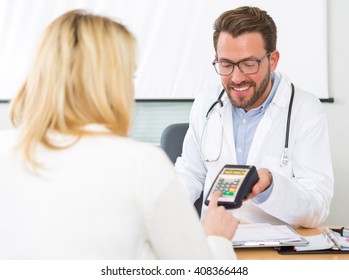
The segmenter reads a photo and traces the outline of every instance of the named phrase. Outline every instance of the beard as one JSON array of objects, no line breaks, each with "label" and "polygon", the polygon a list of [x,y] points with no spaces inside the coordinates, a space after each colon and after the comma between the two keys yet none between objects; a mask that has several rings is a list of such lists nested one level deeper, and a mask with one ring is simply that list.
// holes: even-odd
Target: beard
[{"label": "beard", "polygon": [[[225,88],[225,89],[228,94],[228,96],[233,106],[244,109],[252,107],[263,94],[265,91],[267,87],[270,80],[270,71],[268,71],[258,88],[256,87],[256,83],[252,81],[245,81],[239,84],[236,84],[230,81]],[[237,99],[238,100],[234,100],[232,96],[229,94],[229,90],[228,89],[232,87],[241,87],[246,86],[248,85],[255,89],[254,90],[252,97],[248,98],[247,100],[245,96],[240,96],[236,97]]]}]

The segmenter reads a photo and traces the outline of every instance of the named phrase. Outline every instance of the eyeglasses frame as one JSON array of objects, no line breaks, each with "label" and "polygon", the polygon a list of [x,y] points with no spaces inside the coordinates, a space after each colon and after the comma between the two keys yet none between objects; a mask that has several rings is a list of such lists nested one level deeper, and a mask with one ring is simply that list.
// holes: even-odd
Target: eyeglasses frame
[{"label": "eyeglasses frame", "polygon": [[[228,61],[233,65],[231,72],[228,74],[220,74],[216,68],[216,64],[222,62],[220,62],[215,59],[212,63],[216,72],[221,76],[230,76],[233,72],[235,68],[235,66],[237,66],[241,73],[245,74],[246,75],[251,75],[255,74],[259,71],[260,67],[260,62],[261,64],[262,60],[269,56],[270,56],[271,52],[268,52],[262,57],[258,59],[248,59],[250,58],[243,59],[237,62]],[[253,61],[258,63],[258,67],[256,72],[250,73],[244,73],[240,68],[239,64],[242,62],[246,62],[247,61]]]}]

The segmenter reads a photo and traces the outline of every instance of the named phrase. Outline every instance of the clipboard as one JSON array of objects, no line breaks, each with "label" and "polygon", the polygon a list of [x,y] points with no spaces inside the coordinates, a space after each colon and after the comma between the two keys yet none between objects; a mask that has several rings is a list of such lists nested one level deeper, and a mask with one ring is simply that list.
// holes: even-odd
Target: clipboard
[{"label": "clipboard", "polygon": [[281,247],[275,248],[279,254],[283,255],[300,254],[349,254],[349,251],[337,250],[330,249],[318,250],[310,250],[298,251],[294,249],[294,246],[290,246],[288,247]]},{"label": "clipboard", "polygon": [[305,246],[309,243],[308,240],[301,236],[289,225],[272,225],[265,223],[258,223],[254,224],[240,224],[236,232],[232,241],[233,248],[254,248],[271,247],[275,248],[286,247],[293,248],[296,246]]},{"label": "clipboard", "polygon": [[349,254],[349,242],[346,237],[342,237],[339,233],[335,232],[331,229],[325,228],[323,232],[320,235],[310,236],[307,237],[310,242],[307,246],[299,248],[297,246],[281,247],[277,248],[279,254],[285,254],[283,255],[290,254]]}]

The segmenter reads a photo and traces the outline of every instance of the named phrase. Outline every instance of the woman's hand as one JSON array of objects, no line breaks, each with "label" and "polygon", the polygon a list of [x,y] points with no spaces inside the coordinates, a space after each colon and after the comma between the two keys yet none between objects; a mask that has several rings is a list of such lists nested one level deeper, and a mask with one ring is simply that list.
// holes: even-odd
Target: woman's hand
[{"label": "woman's hand", "polygon": [[218,199],[222,194],[218,191],[212,194],[211,198],[205,218],[203,222],[204,229],[207,235],[212,236],[221,236],[227,238],[228,240],[232,240],[237,228],[239,221],[233,217],[232,213],[227,211],[223,206],[218,206]]}]

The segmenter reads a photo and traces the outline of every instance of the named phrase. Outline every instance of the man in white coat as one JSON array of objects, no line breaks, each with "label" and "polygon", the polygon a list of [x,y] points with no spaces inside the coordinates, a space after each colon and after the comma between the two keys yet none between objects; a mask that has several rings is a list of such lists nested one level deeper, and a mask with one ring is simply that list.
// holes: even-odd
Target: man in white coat
[{"label": "man in white coat", "polygon": [[[222,86],[217,90],[212,90],[202,94],[195,99],[190,116],[190,125],[184,141],[182,156],[177,159],[176,168],[193,202],[198,198],[203,190],[205,198],[215,178],[225,164],[255,165],[258,170],[259,180],[254,186],[252,192],[241,208],[233,210],[234,216],[242,222],[267,222],[273,224],[287,224],[306,227],[315,227],[321,224],[328,216],[333,195],[334,183],[326,116],[321,103],[317,97],[294,86],[285,75],[276,71],[280,53],[276,50],[277,33],[274,21],[266,12],[255,7],[241,7],[234,10],[224,12],[215,22],[213,38],[216,55],[213,64],[217,73],[221,76]],[[207,211],[203,204],[202,215]]]}]

